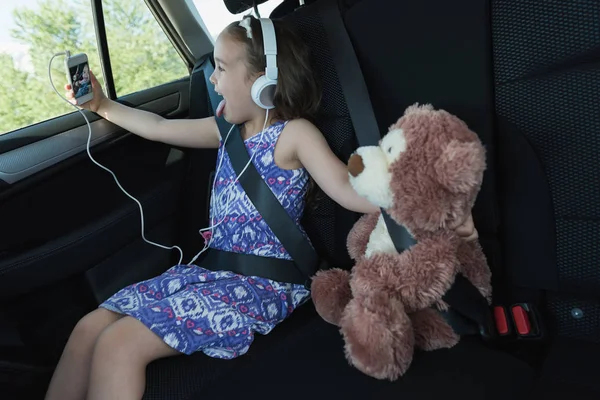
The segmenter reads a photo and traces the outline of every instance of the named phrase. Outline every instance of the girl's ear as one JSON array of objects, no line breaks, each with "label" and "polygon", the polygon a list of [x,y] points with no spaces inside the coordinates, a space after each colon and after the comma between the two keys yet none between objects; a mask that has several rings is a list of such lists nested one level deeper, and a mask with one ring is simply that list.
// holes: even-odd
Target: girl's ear
[{"label": "girl's ear", "polygon": [[265,71],[263,70],[264,71],[257,72],[252,75],[250,79],[251,83],[253,84],[256,80],[260,78],[260,77],[265,75]]}]

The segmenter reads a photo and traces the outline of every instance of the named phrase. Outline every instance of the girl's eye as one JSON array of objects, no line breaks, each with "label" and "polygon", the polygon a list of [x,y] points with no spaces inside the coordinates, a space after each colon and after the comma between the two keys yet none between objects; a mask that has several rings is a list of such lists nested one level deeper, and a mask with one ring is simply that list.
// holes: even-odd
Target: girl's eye
[{"label": "girl's eye", "polygon": [[220,65],[218,68],[219,71],[223,72],[224,70]]}]

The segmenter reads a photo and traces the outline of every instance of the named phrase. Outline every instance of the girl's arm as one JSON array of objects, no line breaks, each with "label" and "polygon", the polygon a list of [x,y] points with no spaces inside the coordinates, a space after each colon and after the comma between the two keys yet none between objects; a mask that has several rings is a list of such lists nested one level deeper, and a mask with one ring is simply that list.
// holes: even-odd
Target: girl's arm
[{"label": "girl's arm", "polygon": [[[199,119],[166,119],[159,115],[150,112],[129,107],[107,98],[104,93],[101,86],[91,70],[90,77],[94,98],[80,106],[96,113],[126,130],[149,140],[161,142],[176,146],[199,148],[216,148],[219,144],[219,131],[214,117]],[[65,87],[67,97],[74,102],[74,92],[68,83]]]},{"label": "girl's arm", "polygon": [[[373,205],[354,190],[349,181],[347,166],[334,155],[322,134],[314,125],[305,120],[290,121],[287,128],[292,139],[298,161],[304,166],[315,181],[326,194],[340,205],[349,210],[361,213],[371,213],[379,211],[378,207]],[[470,241],[478,238],[478,233],[475,227],[470,213],[467,220],[456,229],[456,233],[465,240]]]},{"label": "girl's arm", "polygon": [[341,206],[349,210],[361,213],[370,213],[379,211],[379,208],[361,196],[354,190],[349,181],[347,166],[334,155],[322,134],[314,125],[305,120],[295,120],[289,122],[287,127],[290,139],[292,137],[297,160],[304,166],[320,188],[333,200]]},{"label": "girl's arm", "polygon": [[166,119],[159,115],[150,112],[129,107],[109,99],[105,98],[100,105],[97,111],[99,115],[128,131],[149,140],[161,142],[176,146],[195,148],[216,148],[219,144],[219,137],[218,128],[214,117],[199,119]]}]

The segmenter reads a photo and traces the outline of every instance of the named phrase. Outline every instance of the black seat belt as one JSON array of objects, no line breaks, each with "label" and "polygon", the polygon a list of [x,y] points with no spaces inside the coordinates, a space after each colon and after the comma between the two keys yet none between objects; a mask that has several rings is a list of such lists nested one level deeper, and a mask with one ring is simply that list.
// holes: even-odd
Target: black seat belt
[{"label": "black seat belt", "polygon": [[[210,250],[202,265],[207,267],[224,268],[247,275],[259,276],[283,282],[307,284],[316,272],[319,264],[319,257],[310,243],[297,225],[292,219],[252,164],[246,170],[242,175],[239,181],[245,192],[257,210],[294,261]],[[234,126],[227,140],[225,148],[229,155],[233,167],[238,177],[250,159],[238,126]],[[220,99],[209,79],[215,69],[208,55],[197,63],[203,74],[205,86],[214,115]],[[215,117],[221,136],[224,141],[232,127],[223,117]]]},{"label": "black seat belt", "polygon": [[[377,145],[380,139],[379,129],[371,103],[366,84],[351,41],[341,15],[337,0],[322,0],[317,3],[328,39],[331,54],[360,146]],[[449,314],[446,318],[456,330],[466,333],[480,333],[486,338],[493,334],[491,329],[493,320],[486,300],[472,283],[461,274],[457,274],[454,284],[442,299],[460,316]],[[382,215],[389,233],[398,252],[402,252],[416,243],[411,234],[403,227],[399,225],[382,209]],[[453,322],[466,319],[479,327],[474,330],[465,328],[463,324]]]}]

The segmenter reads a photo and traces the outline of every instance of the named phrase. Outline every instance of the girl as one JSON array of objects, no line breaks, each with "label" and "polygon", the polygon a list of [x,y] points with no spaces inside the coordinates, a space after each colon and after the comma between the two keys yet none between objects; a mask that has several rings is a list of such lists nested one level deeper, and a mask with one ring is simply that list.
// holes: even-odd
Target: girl
[{"label": "girl", "polygon": [[75,99],[85,95],[89,93],[90,89],[89,86],[90,80],[89,65],[85,64],[81,73],[76,76],[81,78],[76,81],[75,83],[75,79],[74,81],[75,86],[79,88],[78,89],[75,95]]},{"label": "girl", "polygon": [[[155,359],[200,351],[212,357],[231,359],[247,353],[255,333],[266,334],[311,296],[303,286],[270,281],[266,278],[241,276],[227,271],[227,264],[218,273],[193,265],[177,265],[155,278],[126,287],[81,319],[72,332],[48,389],[47,399],[82,399],[87,395],[89,399],[140,399],[144,393],[146,366]],[[278,46],[279,79],[274,99],[275,108],[268,113],[253,102],[250,89],[253,83],[266,70],[260,21],[249,16],[244,22],[230,24],[218,37],[214,50],[216,67],[210,80],[224,99],[223,115],[230,124],[241,124],[242,135],[255,166],[262,175],[285,178],[285,185],[271,185],[282,204],[297,222],[302,217],[309,176],[335,201],[347,209],[362,213],[375,212],[377,208],[355,193],[349,183],[346,167],[331,151],[319,130],[310,121],[319,106],[320,91],[311,72],[308,49],[301,39],[280,21],[274,21]],[[267,257],[289,258],[288,253],[281,253],[281,244],[258,214],[238,183],[226,153],[214,118],[171,120],[143,111],[129,108],[105,97],[95,76],[90,72],[94,99],[83,106],[133,133],[148,139],[178,146],[205,148],[219,148],[218,161],[224,156],[214,187],[211,208],[213,229],[210,247],[218,250],[241,252]],[[457,232],[468,239],[477,237],[470,218]],[[66,85],[67,97],[73,98],[71,87]],[[248,218],[231,219],[230,215],[243,215]],[[224,203],[222,193],[230,199]]]}]

